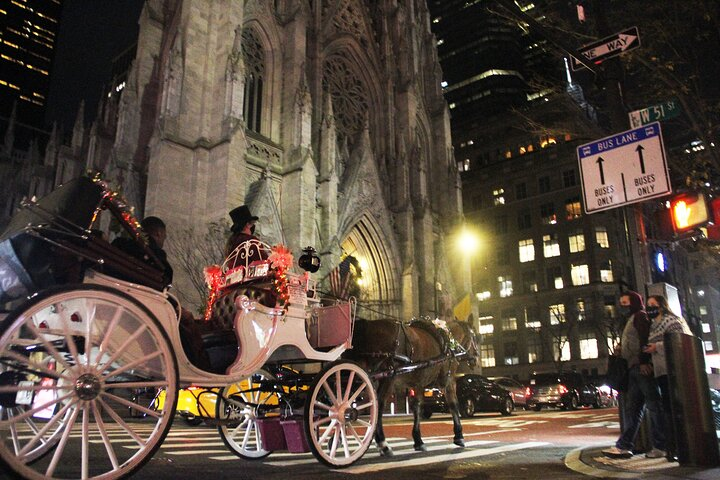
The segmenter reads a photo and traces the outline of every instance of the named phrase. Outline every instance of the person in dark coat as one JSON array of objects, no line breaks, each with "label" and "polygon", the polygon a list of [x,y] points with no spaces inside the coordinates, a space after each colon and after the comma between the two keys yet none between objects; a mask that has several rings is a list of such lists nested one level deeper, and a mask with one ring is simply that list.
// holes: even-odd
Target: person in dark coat
[{"label": "person in dark coat", "polygon": [[157,262],[153,261],[139,243],[134,239],[123,237],[116,238],[112,243],[112,245],[137,258],[157,267],[163,272],[163,281],[167,286],[172,282],[173,276],[173,269],[167,259],[167,254],[163,249],[167,234],[166,225],[160,218],[153,216],[148,216],[140,223],[142,230],[146,233],[148,240],[148,246],[150,250],[160,263],[160,265],[156,265]]},{"label": "person in dark coat", "polygon": [[[247,205],[242,205],[228,212],[233,222],[231,229],[231,235],[226,245],[226,256],[230,255],[239,245],[250,240],[260,241],[254,234],[256,223],[259,217],[253,215]],[[268,258],[268,253],[264,249],[252,248],[248,251],[248,263],[258,260],[262,260]]]}]

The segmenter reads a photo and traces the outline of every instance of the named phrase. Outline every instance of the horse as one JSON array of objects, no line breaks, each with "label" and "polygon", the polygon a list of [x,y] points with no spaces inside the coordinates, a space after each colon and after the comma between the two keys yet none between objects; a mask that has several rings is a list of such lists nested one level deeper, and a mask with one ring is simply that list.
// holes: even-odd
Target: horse
[{"label": "horse", "polygon": [[[450,343],[455,342],[467,353],[465,357],[470,364],[476,363],[479,356],[476,337],[468,322],[447,321],[448,334],[428,321],[420,320],[409,323],[402,323],[387,319],[369,321],[358,319],[355,324],[352,350],[347,351],[348,356],[359,363],[369,372],[379,374],[377,389],[378,407],[380,412],[375,431],[375,440],[382,456],[393,456],[392,448],[386,442],[382,420],[382,412],[395,386],[414,389],[417,401],[413,405],[413,426],[412,433],[415,451],[426,451],[420,430],[420,423],[425,387],[438,386],[443,389],[453,420],[454,444],[464,448],[464,442],[456,392],[455,375],[461,361],[450,351]],[[407,373],[403,370],[403,365],[408,366]]]}]

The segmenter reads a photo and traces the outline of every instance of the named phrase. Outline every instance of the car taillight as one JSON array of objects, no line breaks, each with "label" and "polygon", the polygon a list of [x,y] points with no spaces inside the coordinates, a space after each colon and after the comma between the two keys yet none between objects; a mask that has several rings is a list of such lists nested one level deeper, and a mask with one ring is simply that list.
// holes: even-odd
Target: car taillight
[{"label": "car taillight", "polygon": [[558,389],[560,393],[560,394],[564,394],[568,392],[568,390],[563,384],[559,385]]},{"label": "car taillight", "polygon": [[409,395],[410,397],[414,397],[415,395],[415,390],[411,388],[410,390],[409,388]]}]

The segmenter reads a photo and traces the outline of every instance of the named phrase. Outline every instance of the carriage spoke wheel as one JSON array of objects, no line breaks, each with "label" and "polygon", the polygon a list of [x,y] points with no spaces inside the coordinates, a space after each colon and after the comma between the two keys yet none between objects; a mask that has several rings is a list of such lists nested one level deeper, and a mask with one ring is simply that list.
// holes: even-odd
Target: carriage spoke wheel
[{"label": "carriage spoke wheel", "polygon": [[[16,309],[0,325],[0,410],[0,465],[27,479],[119,478],[132,474],[146,462],[160,445],[171,425],[178,393],[176,361],[168,338],[157,319],[139,302],[117,290],[93,285],[78,285],[47,290]],[[166,406],[162,412],[133,400],[133,393],[140,388],[165,388]],[[134,409],[147,414],[142,420],[132,419],[129,412]]]},{"label": "carriage spoke wheel", "polygon": [[319,461],[329,466],[337,468],[350,466],[362,457],[371,443],[377,422],[378,404],[375,390],[366,372],[357,364],[345,361],[339,361],[326,366],[317,376],[312,384],[306,401],[305,424],[305,431],[311,451]]},{"label": "carriage spoke wheel", "polygon": [[279,401],[278,396],[271,387],[275,380],[274,376],[264,370],[260,370],[240,381],[224,388],[216,404],[216,418],[219,423],[218,427],[219,433],[225,444],[231,451],[243,459],[252,460],[258,460],[266,457],[272,452],[263,448],[262,436],[258,427],[258,421],[269,414],[276,415],[275,408],[279,409]]}]

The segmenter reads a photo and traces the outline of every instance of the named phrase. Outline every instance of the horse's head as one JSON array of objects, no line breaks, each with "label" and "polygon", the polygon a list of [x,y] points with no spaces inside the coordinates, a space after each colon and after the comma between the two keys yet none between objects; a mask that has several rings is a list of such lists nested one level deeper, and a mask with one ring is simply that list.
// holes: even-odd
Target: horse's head
[{"label": "horse's head", "polygon": [[464,348],[467,353],[467,357],[466,359],[470,366],[473,367],[478,363],[480,355],[478,344],[477,336],[468,322],[460,321],[453,321],[448,323],[448,326],[455,340]]}]

